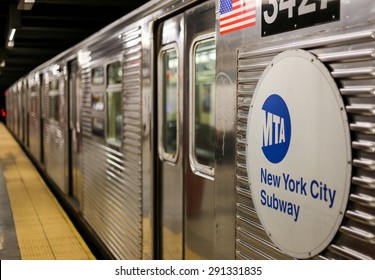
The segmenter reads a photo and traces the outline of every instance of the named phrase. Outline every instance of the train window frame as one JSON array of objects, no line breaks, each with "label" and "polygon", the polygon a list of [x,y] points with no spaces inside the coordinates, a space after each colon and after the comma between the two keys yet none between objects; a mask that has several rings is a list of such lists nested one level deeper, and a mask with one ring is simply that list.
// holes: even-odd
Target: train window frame
[{"label": "train window frame", "polygon": [[[90,69],[90,98],[91,120],[91,137],[97,138],[98,141],[105,143],[106,141],[107,111],[106,113],[107,108],[106,91],[106,62],[104,59],[100,59],[91,62],[89,67]],[[100,83],[94,83],[93,80],[94,80],[93,75],[94,69],[102,69],[103,73],[103,81]],[[99,96],[97,95],[102,95],[103,108],[100,110],[97,108],[95,108],[95,96]],[[100,123],[105,123],[101,129],[94,127],[94,123]]]},{"label": "train window frame", "polygon": [[29,111],[30,115],[35,116],[37,116],[39,112],[38,107],[39,107],[38,104],[39,100],[38,99],[39,95],[37,91],[33,89],[35,86],[34,84],[31,88],[30,86],[29,100],[28,105],[29,103]]},{"label": "train window frame", "polygon": [[180,55],[178,46],[176,42],[174,42],[164,46],[159,50],[158,59],[158,85],[157,89],[158,107],[158,146],[159,156],[160,160],[168,162],[174,164],[177,162],[180,152],[180,111],[180,82],[177,78],[176,85],[177,90],[176,93],[176,146],[175,153],[173,154],[166,151],[164,142],[165,136],[164,132],[165,122],[165,107],[164,76],[165,78],[164,71],[164,55],[173,51],[176,53],[177,67],[177,77],[180,72]]},{"label": "train window frame", "polygon": [[[93,116],[91,119],[91,132],[93,136],[98,137],[103,139],[105,136],[106,131],[105,130],[105,122],[104,118],[96,117]],[[102,124],[103,126],[101,129],[98,125],[98,124]]]},{"label": "train window frame", "polygon": [[[189,158],[190,166],[194,174],[204,177],[211,180],[214,180],[215,170],[215,144],[213,147],[214,158],[213,162],[213,166],[207,165],[202,163],[198,160],[195,152],[196,148],[196,131],[195,127],[196,111],[196,61],[195,63],[196,56],[196,52],[199,45],[213,41],[215,46],[215,56],[216,56],[216,45],[215,45],[216,39],[215,33],[208,33],[198,36],[192,41],[189,54],[189,61],[190,65],[189,70],[189,75],[191,78],[189,82],[189,148]],[[215,86],[216,67],[215,71],[214,80],[213,82]],[[216,122],[216,116],[214,116]]]},{"label": "train window frame", "polygon": [[[91,98],[92,110],[98,112],[104,112],[106,107],[105,97],[105,93],[104,90],[102,91],[93,91],[91,95]],[[101,104],[102,107],[98,107],[97,104]],[[101,99],[101,101],[95,101],[93,100],[98,100],[96,99]]]},{"label": "train window frame", "polygon": [[40,107],[38,103],[39,103],[38,96],[40,99],[39,92],[39,84],[35,81],[34,77],[33,79],[29,79],[26,88],[26,95],[28,100],[26,102],[26,110],[31,114],[29,115],[34,116],[34,117],[38,115],[40,111]]},{"label": "train window frame", "polygon": [[[97,65],[99,66],[91,67],[91,83],[93,86],[97,86],[104,85],[105,81],[105,70],[103,65]],[[102,78],[101,82],[99,81],[100,82],[95,81],[95,78],[98,78],[96,77],[94,77],[93,74],[96,70],[100,69],[101,69],[102,75],[100,78]]]},{"label": "train window frame", "polygon": [[[62,102],[61,97],[62,99],[63,94],[61,94],[61,82],[63,81],[60,81],[61,77],[59,76],[54,76],[56,77],[51,77],[48,82],[48,94],[47,94],[49,105],[48,118],[50,122],[54,122],[59,123],[61,120],[61,114],[60,109],[61,111]],[[56,117],[51,117],[51,98],[56,98],[58,106],[58,110],[54,110],[54,116]],[[51,86],[52,82],[57,82],[57,84],[56,88],[52,88]]]},{"label": "train window frame", "polygon": [[[124,120],[123,113],[124,115],[123,108],[123,68],[122,70],[123,64],[122,60],[120,56],[110,60],[104,65],[105,67],[105,135],[106,143],[113,146],[118,148],[122,147],[123,139],[123,124]],[[110,107],[111,103],[110,92],[114,98],[120,96],[120,104],[121,126],[119,132],[119,140],[116,140],[116,135],[114,139],[109,137],[110,119]],[[110,83],[109,73],[109,67],[116,63],[120,63],[121,74],[119,83]],[[116,120],[115,122],[115,135],[116,133]]]}]

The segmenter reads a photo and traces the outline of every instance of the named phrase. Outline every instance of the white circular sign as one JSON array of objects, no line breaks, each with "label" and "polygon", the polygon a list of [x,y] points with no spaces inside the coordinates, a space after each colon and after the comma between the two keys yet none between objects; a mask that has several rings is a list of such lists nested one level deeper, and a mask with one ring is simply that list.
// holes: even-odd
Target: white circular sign
[{"label": "white circular sign", "polygon": [[302,50],[286,51],[275,57],[271,64],[265,70],[257,86],[250,108],[247,129],[247,169],[251,186],[252,198],[259,218],[266,232],[274,243],[288,255],[298,258],[309,258],[321,252],[331,241],[336,233],[341,222],[347,205],[350,186],[351,168],[351,153],[349,127],[344,105],[337,87],[328,70],[314,55]]}]

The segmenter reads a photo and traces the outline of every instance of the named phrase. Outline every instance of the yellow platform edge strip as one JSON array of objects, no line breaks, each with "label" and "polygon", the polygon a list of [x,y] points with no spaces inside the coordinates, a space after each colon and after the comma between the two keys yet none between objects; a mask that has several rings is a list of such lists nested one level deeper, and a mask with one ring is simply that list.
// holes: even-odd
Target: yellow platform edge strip
[{"label": "yellow platform edge strip", "polygon": [[95,260],[94,256],[62,208],[30,161],[24,154],[21,148],[18,144],[12,137],[3,124],[0,124],[0,164],[2,164],[12,210],[22,259],[68,259],[73,260],[78,259]]}]

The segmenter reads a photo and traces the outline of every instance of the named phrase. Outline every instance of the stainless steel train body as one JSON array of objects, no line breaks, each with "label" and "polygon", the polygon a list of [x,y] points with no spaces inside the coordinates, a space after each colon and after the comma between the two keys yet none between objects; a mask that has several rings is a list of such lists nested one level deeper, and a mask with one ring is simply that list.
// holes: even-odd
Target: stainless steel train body
[{"label": "stainless steel train body", "polygon": [[[34,70],[16,83],[7,92],[8,127],[45,173],[55,184],[92,231],[103,243],[114,259],[290,259],[295,257],[278,246],[265,229],[253,200],[247,168],[253,161],[247,157],[249,108],[260,81],[276,56],[288,50],[307,52],[322,63],[340,91],[350,136],[350,189],[342,219],[329,244],[311,258],[320,259],[375,259],[375,101],[374,97],[375,6],[371,0],[351,1],[234,1],[154,0]],[[247,24],[239,16],[237,24],[228,28],[224,18],[226,6],[244,2],[251,8]]]}]

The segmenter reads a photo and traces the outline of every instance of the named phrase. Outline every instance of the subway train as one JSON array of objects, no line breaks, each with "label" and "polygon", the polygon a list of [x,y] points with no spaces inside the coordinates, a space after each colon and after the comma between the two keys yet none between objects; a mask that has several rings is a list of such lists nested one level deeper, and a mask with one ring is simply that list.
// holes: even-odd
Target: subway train
[{"label": "subway train", "polygon": [[106,253],[106,258],[119,259],[375,259],[375,6],[372,0],[222,0],[212,1],[184,0],[153,0],[28,73],[6,91],[7,126],[26,151],[68,209]]}]

